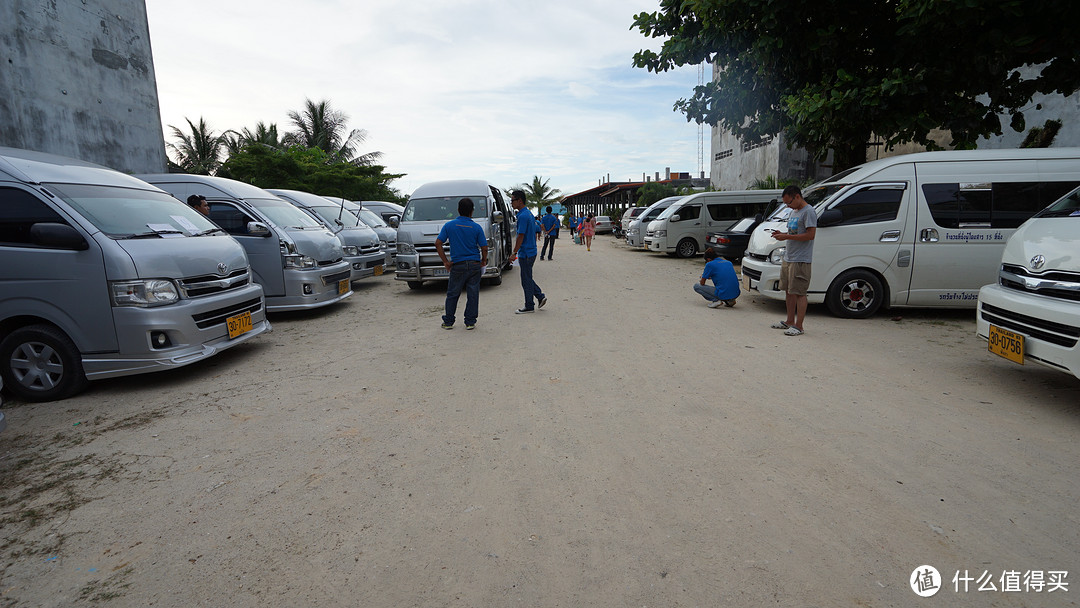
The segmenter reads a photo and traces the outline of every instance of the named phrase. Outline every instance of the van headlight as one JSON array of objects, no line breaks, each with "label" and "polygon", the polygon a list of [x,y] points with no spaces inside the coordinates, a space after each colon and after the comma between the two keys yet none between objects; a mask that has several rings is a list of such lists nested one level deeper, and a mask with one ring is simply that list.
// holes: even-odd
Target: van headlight
[{"label": "van headlight", "polygon": [[780,247],[773,249],[769,256],[769,262],[778,265],[782,264],[784,256],[786,251],[786,247]]},{"label": "van headlight", "polygon": [[162,279],[146,279],[148,280],[125,281],[111,282],[111,288],[114,305],[119,306],[152,307],[171,304],[179,301],[179,293],[173,281]]},{"label": "van headlight", "polygon": [[397,242],[397,250],[398,254],[410,255],[415,253],[415,248],[411,243]]},{"label": "van headlight", "polygon": [[358,255],[359,251],[357,246],[344,245],[342,248],[343,250],[343,255],[348,256],[354,256]]},{"label": "van headlight", "polygon": [[639,234],[639,228],[631,228],[627,231],[629,235],[635,235]]},{"label": "van headlight", "polygon": [[656,230],[654,233],[654,237],[660,238],[661,237],[666,237],[666,229],[661,229],[663,230]]},{"label": "van headlight", "polygon": [[311,269],[316,267],[316,262],[312,257],[296,253],[282,255],[284,262],[284,268],[289,269]]}]

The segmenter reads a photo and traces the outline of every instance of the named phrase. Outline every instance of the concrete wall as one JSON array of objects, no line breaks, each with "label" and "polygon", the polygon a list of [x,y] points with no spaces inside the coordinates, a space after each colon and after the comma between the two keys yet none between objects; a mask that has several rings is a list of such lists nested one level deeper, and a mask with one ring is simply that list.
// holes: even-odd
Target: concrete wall
[{"label": "concrete wall", "polygon": [[145,5],[143,0],[3,0],[0,4],[0,145],[43,151],[79,158],[131,173],[165,171],[166,159]]}]

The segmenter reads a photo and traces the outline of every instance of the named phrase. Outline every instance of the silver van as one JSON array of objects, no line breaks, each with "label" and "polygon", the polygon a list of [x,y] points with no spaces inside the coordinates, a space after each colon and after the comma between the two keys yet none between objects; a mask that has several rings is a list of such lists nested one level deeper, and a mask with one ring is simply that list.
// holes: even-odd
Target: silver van
[{"label": "silver van", "polygon": [[[360,221],[375,231],[387,252],[386,260],[389,269],[393,269],[395,264],[397,248],[397,229],[389,225],[380,214],[371,209],[362,207],[360,203],[349,201],[344,201],[345,208],[349,210],[358,217]],[[392,213],[391,218],[396,217]]]},{"label": "silver van", "polygon": [[782,195],[782,190],[749,190],[735,191],[702,192],[687,196],[671,205],[646,226],[645,248],[651,251],[662,252],[684,258],[692,257],[704,250],[705,240],[708,232],[726,230],[739,220],[762,213]]},{"label": "silver van", "polygon": [[363,223],[359,223],[355,215],[323,197],[295,190],[269,189],[267,191],[295,205],[309,214],[337,236],[342,246],[344,256],[351,268],[351,281],[373,276],[380,276],[384,273],[386,253],[380,239],[376,232]]},{"label": "silver van", "polygon": [[[396,222],[399,221],[404,212],[404,206],[395,203],[383,201],[359,201],[357,203],[381,216],[386,223],[390,226],[396,228]],[[396,217],[394,220],[390,219]]]},{"label": "silver van", "polygon": [[321,224],[291,204],[259,188],[239,181],[218,177],[182,174],[156,174],[136,176],[155,185],[183,201],[193,194],[205,196],[210,205],[210,219],[240,242],[247,252],[255,279],[263,288],[269,312],[310,309],[332,304],[351,296],[351,268],[343,258],[343,251],[339,240]]},{"label": "silver van", "polygon": [[410,289],[418,289],[424,281],[447,281],[449,275],[435,249],[435,240],[446,222],[458,217],[458,201],[467,197],[474,201],[474,211],[472,217],[483,229],[489,246],[488,264],[482,276],[491,284],[500,285],[503,271],[509,270],[516,232],[516,216],[498,188],[482,180],[438,181],[423,185],[413,193],[398,226],[398,249],[395,279],[407,281]]},{"label": "silver van", "polygon": [[195,210],[145,182],[98,165],[37,152],[0,147],[0,323],[0,372],[5,390],[27,401],[51,401],[73,396],[91,380],[168,369],[196,362],[269,330],[261,287],[253,282],[246,251],[235,240]]}]

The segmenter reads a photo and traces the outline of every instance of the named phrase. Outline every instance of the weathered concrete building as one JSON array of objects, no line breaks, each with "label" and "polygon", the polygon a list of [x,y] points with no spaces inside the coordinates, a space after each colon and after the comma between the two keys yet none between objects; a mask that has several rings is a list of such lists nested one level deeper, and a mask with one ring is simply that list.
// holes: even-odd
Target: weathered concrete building
[{"label": "weathered concrete building", "polygon": [[132,173],[165,171],[166,160],[146,10],[144,0],[3,0],[0,9],[0,145],[36,150],[75,157]]}]

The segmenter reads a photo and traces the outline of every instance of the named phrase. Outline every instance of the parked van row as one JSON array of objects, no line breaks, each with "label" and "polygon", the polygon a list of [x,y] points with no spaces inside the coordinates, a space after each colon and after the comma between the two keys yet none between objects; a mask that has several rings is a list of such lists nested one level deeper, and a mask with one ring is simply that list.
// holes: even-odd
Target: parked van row
[{"label": "parked van row", "polygon": [[[806,189],[803,197],[814,207],[818,217],[808,302],[825,303],[833,314],[851,318],[869,317],[883,306],[974,307],[981,287],[997,280],[998,264],[1009,237],[1027,219],[1080,184],[1080,148],[928,152],[880,159],[845,171]],[[741,268],[748,289],[782,301],[786,295],[778,287],[784,249],[783,243],[771,238],[772,230],[785,230],[782,222],[764,223],[753,232]]]}]

